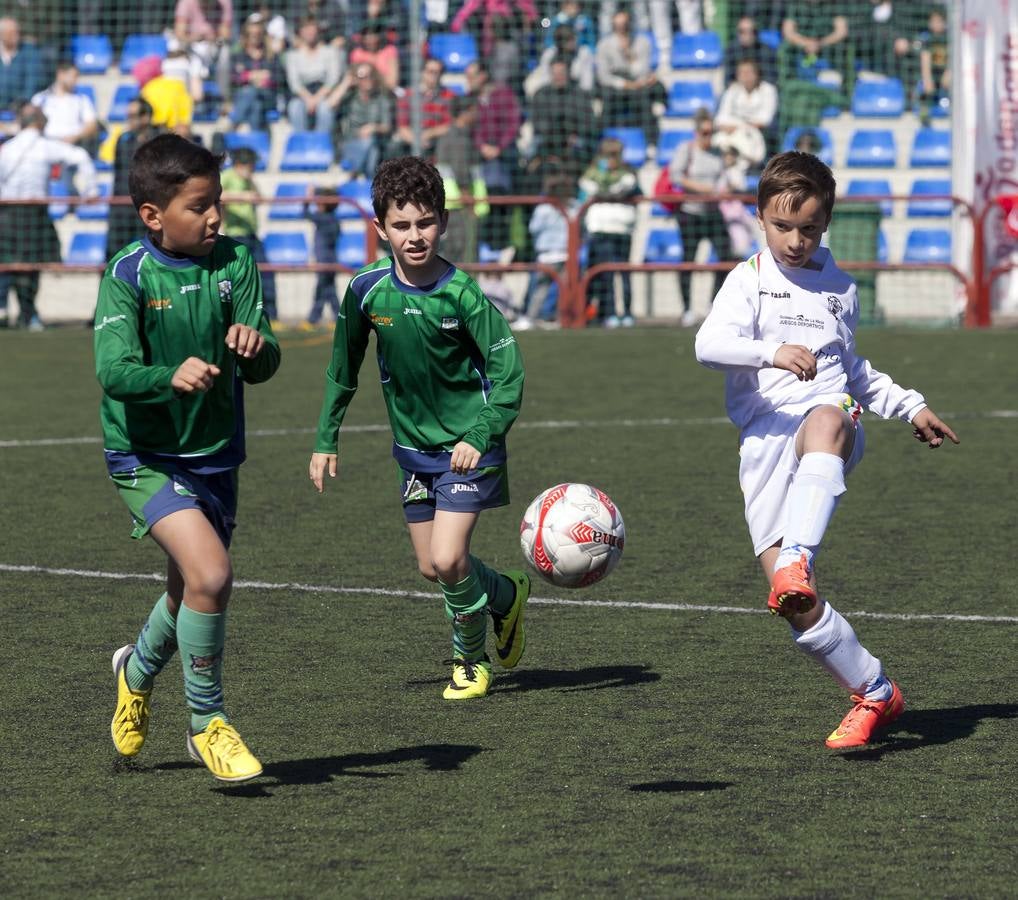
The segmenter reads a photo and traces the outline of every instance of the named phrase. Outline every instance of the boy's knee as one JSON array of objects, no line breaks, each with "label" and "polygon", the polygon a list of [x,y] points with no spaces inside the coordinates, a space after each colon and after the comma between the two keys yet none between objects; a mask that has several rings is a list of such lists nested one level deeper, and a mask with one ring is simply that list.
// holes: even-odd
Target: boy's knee
[{"label": "boy's knee", "polygon": [[196,567],[189,572],[185,573],[185,585],[188,592],[225,602],[229,595],[232,586],[233,576],[232,568],[228,559],[223,562],[210,562]]},{"label": "boy's knee", "polygon": [[431,562],[418,560],[418,568],[420,575],[430,582],[438,582],[438,574]]},{"label": "boy's knee", "polygon": [[460,554],[446,553],[432,553],[431,567],[439,580],[448,585],[454,584],[468,576],[470,567],[469,556],[465,557]]},{"label": "boy's knee", "polygon": [[813,451],[839,453],[847,446],[850,446],[854,436],[854,427],[852,419],[847,412],[831,405],[816,407],[809,415],[803,433],[803,452]]}]

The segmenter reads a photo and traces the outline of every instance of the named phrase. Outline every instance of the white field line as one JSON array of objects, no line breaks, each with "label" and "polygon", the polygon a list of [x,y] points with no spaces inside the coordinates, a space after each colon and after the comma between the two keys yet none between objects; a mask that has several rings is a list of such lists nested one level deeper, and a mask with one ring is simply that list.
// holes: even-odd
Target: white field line
[{"label": "white field line", "polygon": [[[623,419],[589,420],[572,419],[525,421],[515,424],[514,429],[626,428],[649,427],[679,427],[729,425],[727,417],[712,417]],[[14,439],[0,440],[0,449],[13,449],[49,446],[101,444],[102,438],[97,435],[90,435],[18,440]],[[940,414],[945,420],[966,419],[1018,419],[1018,410],[989,410],[978,412],[948,412]],[[314,434],[315,428],[281,428],[277,429],[251,429],[246,432],[247,437],[269,437]],[[343,425],[342,434],[389,432],[389,424]],[[865,423],[892,421],[871,416],[865,419]]]},{"label": "white field line", "polygon": [[[529,603],[554,606],[597,607],[726,614],[767,614],[765,609],[671,602],[575,599],[531,597]],[[241,589],[287,591],[298,593],[383,596],[411,599],[441,600],[442,594],[429,592],[329,585],[316,585],[294,582],[270,582],[237,580],[233,586]],[[166,576],[154,573],[131,573],[7,564],[0,563],[0,571],[16,573],[122,581],[141,581],[162,582]],[[961,615],[941,613],[923,614],[840,610],[847,617],[913,622],[924,621],[1005,624],[1018,624],[1018,616]]]}]

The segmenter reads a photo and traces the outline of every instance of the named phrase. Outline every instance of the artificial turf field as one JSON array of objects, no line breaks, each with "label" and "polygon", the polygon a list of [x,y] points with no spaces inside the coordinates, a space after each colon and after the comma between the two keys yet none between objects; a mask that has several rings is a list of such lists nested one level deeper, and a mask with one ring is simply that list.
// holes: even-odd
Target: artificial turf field
[{"label": "artificial turf field", "polygon": [[510,437],[512,505],[483,515],[473,549],[498,568],[519,566],[518,518],[537,491],[563,480],[589,481],[608,491],[626,516],[627,544],[622,565],[605,583],[576,593],[537,583],[528,613],[528,650],[519,669],[499,676],[488,699],[457,705],[441,700],[449,635],[435,587],[417,577],[403,526],[374,364],[367,360],[341,449],[340,477],[318,498],[306,476],[329,338],[284,333],[283,367],[273,381],[248,391],[249,460],[243,468],[225,678],[230,715],[266,769],[248,786],[220,786],[186,757],[180,665],[173,661],[156,686],[149,740],[134,765],[119,764],[108,733],[114,695],[109,656],[134,636],[158,593],[162,556],[153,543],[129,540],[129,517],[104,474],[89,330],[65,329],[40,334],[0,333],[0,535],[0,715],[5,735],[0,794],[0,896],[463,897],[1014,897],[1016,862],[1018,611],[1014,544],[1018,519],[1018,332],[863,331],[859,349],[900,383],[920,388],[963,441],[932,453],[912,440],[908,426],[867,416],[867,452],[828,533],[819,569],[822,587],[902,687],[909,709],[872,747],[840,755],[822,742],[849,706],[840,688],[792,646],[785,625],[761,612],[767,591],[746,536],[737,481],[736,431],[723,422],[722,377],[695,364],[690,330],[520,334],[528,371],[524,410]]}]

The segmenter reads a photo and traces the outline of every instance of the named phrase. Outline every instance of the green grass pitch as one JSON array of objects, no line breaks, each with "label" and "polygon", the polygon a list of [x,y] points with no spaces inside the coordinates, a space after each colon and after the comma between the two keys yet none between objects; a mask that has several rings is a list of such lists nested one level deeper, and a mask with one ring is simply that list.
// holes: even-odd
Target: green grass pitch
[{"label": "green grass pitch", "polygon": [[225,679],[230,715],[265,765],[264,777],[246,786],[221,787],[186,757],[181,673],[174,661],[157,684],[149,741],[134,765],[118,764],[108,733],[114,693],[109,655],[135,635],[160,587],[150,576],[164,567],[156,546],[137,542],[102,465],[90,332],[68,329],[40,334],[0,333],[0,587],[0,717],[5,735],[0,792],[0,895],[7,897],[861,897],[1005,897],[1014,893],[1018,619],[1015,550],[1018,527],[1018,334],[888,330],[862,332],[859,346],[876,367],[923,391],[964,441],[932,453],[912,440],[908,426],[866,416],[868,450],[829,531],[819,569],[822,587],[902,686],[909,707],[896,725],[865,750],[834,755],[822,741],[848,708],[841,690],[792,647],[784,624],[762,613],[766,592],[742,521],[735,428],[723,422],[722,377],[696,366],[689,330],[521,334],[528,371],[524,411],[510,438],[512,505],[483,515],[474,550],[498,567],[519,565],[518,520],[533,495],[560,480],[588,481],[608,491],[625,515],[628,542],[621,566],[605,583],[576,593],[536,584],[525,657],[518,671],[500,674],[488,699],[459,706],[441,701],[449,636],[434,587],[417,577],[404,533],[375,367],[367,360],[343,442],[339,478],[318,498],[306,474],[329,346],[326,337],[286,335],[279,376],[248,393],[249,460],[243,468]]}]

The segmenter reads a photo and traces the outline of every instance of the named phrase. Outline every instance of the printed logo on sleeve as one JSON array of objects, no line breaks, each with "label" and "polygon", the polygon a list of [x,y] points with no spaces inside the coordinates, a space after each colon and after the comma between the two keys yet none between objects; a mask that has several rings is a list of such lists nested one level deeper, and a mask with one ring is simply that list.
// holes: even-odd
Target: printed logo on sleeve
[{"label": "printed logo on sleeve", "polygon": [[829,295],[826,299],[827,307],[828,311],[836,318],[839,318],[842,313],[844,308],[843,305],[838,297],[834,295]]}]

